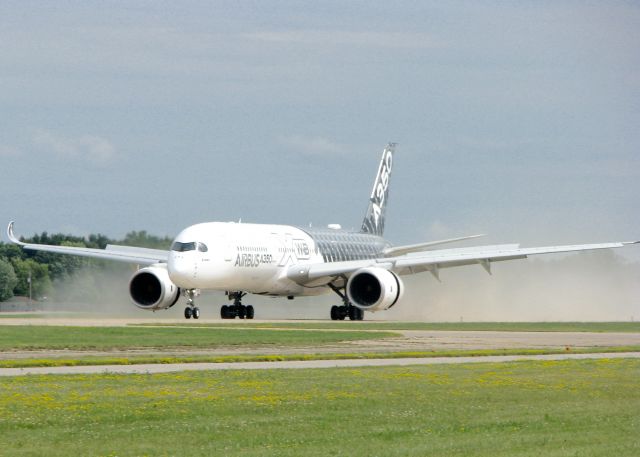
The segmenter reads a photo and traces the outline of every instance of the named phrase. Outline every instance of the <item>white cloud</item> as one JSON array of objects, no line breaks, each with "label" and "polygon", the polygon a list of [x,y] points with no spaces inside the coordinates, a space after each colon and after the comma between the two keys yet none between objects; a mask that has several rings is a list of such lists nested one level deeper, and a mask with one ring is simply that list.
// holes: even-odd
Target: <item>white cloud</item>
[{"label": "white cloud", "polygon": [[116,149],[110,141],[101,137],[93,135],[84,135],[73,138],[63,137],[46,130],[38,130],[35,134],[33,138],[34,143],[42,149],[50,151],[61,158],[82,160],[90,163],[94,165],[103,166],[113,161],[116,157]]},{"label": "white cloud", "polygon": [[311,156],[336,155],[343,155],[348,153],[349,149],[345,146],[334,142],[328,139],[321,137],[310,137],[299,135],[294,135],[290,136],[282,136],[278,138],[278,142],[293,152]]}]

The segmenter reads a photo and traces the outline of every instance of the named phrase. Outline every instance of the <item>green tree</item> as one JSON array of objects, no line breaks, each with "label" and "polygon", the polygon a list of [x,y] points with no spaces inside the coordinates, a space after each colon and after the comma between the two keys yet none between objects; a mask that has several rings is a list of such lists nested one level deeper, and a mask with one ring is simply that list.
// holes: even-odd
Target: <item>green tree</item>
[{"label": "green tree", "polygon": [[18,280],[13,267],[11,263],[4,258],[0,258],[0,301],[4,301],[12,297],[13,297],[13,290],[17,284]]},{"label": "green tree", "polygon": [[47,265],[38,263],[32,259],[27,259],[13,258],[12,263],[17,279],[17,284],[14,290],[15,295],[29,296],[29,278],[31,278],[32,297],[37,298],[47,295],[50,292],[52,285]]},{"label": "green tree", "polygon": [[6,244],[0,241],[0,257],[3,257],[9,260],[16,257],[21,258],[26,258],[26,253],[20,246],[13,244]]},{"label": "green tree", "polygon": [[118,243],[123,245],[149,248],[154,249],[161,249],[168,250],[171,245],[172,239],[168,237],[160,237],[148,234],[145,230],[140,231],[133,231],[126,234],[125,239]]},{"label": "green tree", "polygon": [[[81,269],[91,261],[83,257],[63,254],[57,254],[45,252],[38,252],[36,256],[32,259],[39,263],[48,265],[49,274],[52,281],[58,279],[62,280],[72,275],[77,271]],[[85,247],[85,243],[81,242],[63,241],[59,244],[62,246],[79,247]]]}]

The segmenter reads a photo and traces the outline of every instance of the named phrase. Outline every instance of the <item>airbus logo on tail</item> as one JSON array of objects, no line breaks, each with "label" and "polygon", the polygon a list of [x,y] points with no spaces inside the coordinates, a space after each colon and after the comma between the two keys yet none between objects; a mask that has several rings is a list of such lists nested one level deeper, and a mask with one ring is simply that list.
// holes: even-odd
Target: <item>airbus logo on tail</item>
[{"label": "airbus logo on tail", "polygon": [[385,221],[385,210],[388,198],[390,176],[392,171],[394,150],[395,150],[396,143],[389,143],[383,152],[374,184],[372,189],[366,214],[362,224],[361,232],[379,236],[383,236]]},{"label": "airbus logo on tail", "polygon": [[390,148],[385,150],[385,155],[381,163],[381,168],[376,186],[374,187],[371,198],[373,205],[373,213],[375,221],[375,226],[379,226],[379,219],[386,199],[389,183],[389,177],[391,172],[393,160]]}]

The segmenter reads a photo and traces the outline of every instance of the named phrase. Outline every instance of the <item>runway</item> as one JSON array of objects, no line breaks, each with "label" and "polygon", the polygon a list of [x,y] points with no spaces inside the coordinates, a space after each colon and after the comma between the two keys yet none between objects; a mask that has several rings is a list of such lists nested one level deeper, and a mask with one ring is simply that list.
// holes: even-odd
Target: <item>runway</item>
[{"label": "runway", "polygon": [[218,363],[186,363],[164,364],[118,365],[89,366],[55,367],[11,368],[0,369],[0,376],[42,375],[101,374],[152,374],[191,371],[226,370],[301,369],[345,368],[450,364],[485,363],[500,363],[537,360],[556,361],[568,360],[640,358],[640,352],[629,353],[568,354],[537,355],[527,356],[503,356],[457,357],[412,358],[390,359],[362,359],[260,362]]}]

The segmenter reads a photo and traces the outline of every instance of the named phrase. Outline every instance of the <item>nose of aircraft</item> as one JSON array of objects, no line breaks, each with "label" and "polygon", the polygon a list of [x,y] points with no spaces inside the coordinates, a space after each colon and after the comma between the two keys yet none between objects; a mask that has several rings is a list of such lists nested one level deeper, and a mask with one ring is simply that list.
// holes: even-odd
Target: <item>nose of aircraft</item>
[{"label": "nose of aircraft", "polygon": [[195,262],[189,259],[189,253],[184,253],[173,251],[171,251],[169,255],[167,267],[169,276],[172,282],[181,288],[195,288],[195,281],[197,277],[197,270],[195,267]]}]

